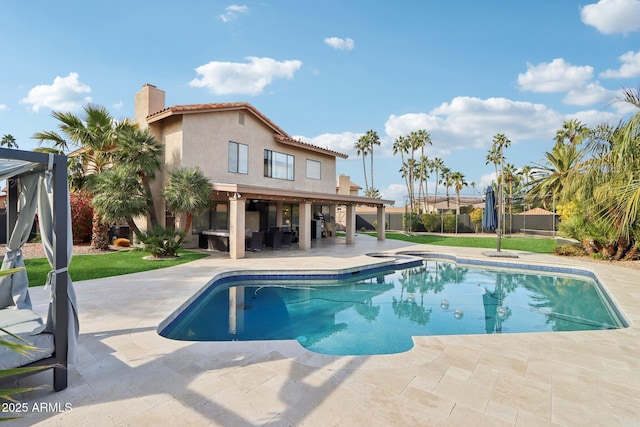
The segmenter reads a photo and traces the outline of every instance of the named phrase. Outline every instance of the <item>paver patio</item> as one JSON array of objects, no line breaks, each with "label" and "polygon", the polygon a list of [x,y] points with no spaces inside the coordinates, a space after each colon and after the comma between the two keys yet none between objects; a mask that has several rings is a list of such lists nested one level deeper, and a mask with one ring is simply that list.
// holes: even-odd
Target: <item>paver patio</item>
[{"label": "paver patio", "polygon": [[[371,252],[395,252],[410,249],[484,259],[480,249],[414,245],[392,240],[381,241],[359,234],[354,245],[346,246],[340,238],[336,244],[316,246],[310,251],[287,250],[248,255],[245,259],[232,260],[219,254],[184,265],[144,273],[75,283],[81,324],[79,361],[69,371],[69,388],[59,393],[52,392],[48,372],[21,381],[27,385],[47,384],[46,388],[25,395],[22,401],[29,405],[29,413],[13,425],[133,426],[186,425],[252,426],[304,425],[315,426],[503,425],[508,426],[553,425],[640,425],[640,335],[636,326],[640,317],[640,272],[612,264],[598,264],[548,255],[521,253],[516,262],[580,267],[595,272],[626,317],[631,327],[619,330],[559,333],[521,333],[517,334],[415,337],[415,348],[405,353],[392,355],[345,357],[321,355],[306,351],[294,341],[275,341],[214,343],[173,341],[157,335],[157,325],[219,272],[230,270],[268,269],[342,269],[381,261],[364,255]],[[45,313],[47,298],[44,289],[31,289],[36,312]],[[45,403],[50,404],[42,413],[30,410]]]}]

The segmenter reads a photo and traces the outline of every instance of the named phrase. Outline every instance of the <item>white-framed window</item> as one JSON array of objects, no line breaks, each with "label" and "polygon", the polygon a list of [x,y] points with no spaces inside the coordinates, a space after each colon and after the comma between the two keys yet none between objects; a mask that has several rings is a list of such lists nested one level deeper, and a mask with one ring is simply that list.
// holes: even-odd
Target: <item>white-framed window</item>
[{"label": "white-framed window", "polygon": [[321,178],[321,163],[322,162],[308,159],[306,161],[306,177],[310,179],[315,179],[320,180]]},{"label": "white-framed window", "polygon": [[265,149],[264,152],[264,176],[272,178],[283,179],[293,181],[294,177],[295,161],[294,156]]},{"label": "white-framed window", "polygon": [[229,141],[228,150],[228,171],[233,173],[248,174],[248,145]]}]

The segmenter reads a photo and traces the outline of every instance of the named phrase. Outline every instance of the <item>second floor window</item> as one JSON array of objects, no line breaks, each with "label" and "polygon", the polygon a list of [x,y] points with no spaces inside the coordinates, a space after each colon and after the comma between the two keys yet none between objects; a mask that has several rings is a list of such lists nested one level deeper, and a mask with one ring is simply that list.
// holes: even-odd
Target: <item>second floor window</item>
[{"label": "second floor window", "polygon": [[321,179],[321,164],[319,161],[311,160],[307,159],[306,164],[306,177],[312,179]]},{"label": "second floor window", "polygon": [[234,142],[230,141],[229,144],[228,167],[228,171],[234,173],[248,174],[248,147],[247,145]]},{"label": "second floor window", "polygon": [[264,176],[266,177],[282,179],[293,181],[294,179],[294,156],[269,150],[264,150]]}]

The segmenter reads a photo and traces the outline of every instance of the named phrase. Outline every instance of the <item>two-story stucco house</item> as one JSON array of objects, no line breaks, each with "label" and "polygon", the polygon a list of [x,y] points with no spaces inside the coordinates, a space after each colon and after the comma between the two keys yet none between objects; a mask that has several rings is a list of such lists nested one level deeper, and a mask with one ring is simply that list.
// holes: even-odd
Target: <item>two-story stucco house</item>
[{"label": "two-story stucco house", "polygon": [[[336,193],[336,158],[347,158],[344,154],[293,139],[284,131],[249,103],[223,103],[165,106],[165,92],[146,83],[135,97],[135,121],[143,128],[148,128],[164,147],[163,168],[155,183],[154,194],[160,194],[171,169],[176,166],[198,166],[211,182],[211,209],[194,219],[190,237],[191,245],[197,245],[204,235],[228,236],[228,247],[231,258],[244,258],[246,246],[253,233],[268,233],[274,230],[284,230],[294,236],[300,250],[310,250],[312,239],[335,238],[335,206],[346,206],[346,222],[347,244],[355,244],[355,205],[376,206],[380,225],[384,223],[384,206],[392,201]],[[173,219],[159,202],[157,216],[168,225]],[[377,239],[384,240],[384,233],[380,232]]]}]

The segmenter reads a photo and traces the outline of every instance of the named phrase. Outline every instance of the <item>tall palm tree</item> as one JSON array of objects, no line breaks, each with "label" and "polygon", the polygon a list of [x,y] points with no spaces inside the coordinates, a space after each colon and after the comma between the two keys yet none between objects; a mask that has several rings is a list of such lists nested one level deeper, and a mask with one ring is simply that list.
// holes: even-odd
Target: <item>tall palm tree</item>
[{"label": "tall palm tree", "polygon": [[373,130],[368,130],[364,136],[363,135],[364,141],[368,147],[368,153],[370,156],[370,175],[371,185],[366,195],[369,197],[373,197],[377,191],[374,185],[374,147],[382,145],[380,139],[377,133]]},{"label": "tall palm tree", "polygon": [[[420,212],[422,205],[422,200],[426,201],[425,202],[425,212],[429,212],[428,205],[428,184],[429,174],[431,170],[430,167],[430,161],[427,156],[422,155],[418,162],[417,172],[419,181],[420,182],[419,187],[418,200],[420,200],[420,206],[417,208]],[[425,185],[423,194],[423,184]]]},{"label": "tall palm tree", "polygon": [[434,195],[434,207],[437,203],[437,196],[438,186],[440,183],[440,179],[439,172],[443,170],[445,166],[443,160],[440,158],[436,157],[432,162],[432,168],[435,172],[435,179],[436,179]]},{"label": "tall palm tree", "polygon": [[410,168],[407,167],[404,156],[409,153],[410,148],[410,144],[408,136],[398,136],[395,140],[393,146],[393,154],[395,155],[399,153],[401,156],[401,160],[402,166],[400,170],[403,175],[407,189],[407,195],[408,195],[412,213],[413,211],[413,204],[411,176]]},{"label": "tall palm tree", "polygon": [[[69,112],[61,112],[53,111],[52,116],[59,121],[58,128],[61,134],[54,131],[39,132],[33,135],[33,139],[38,139],[40,144],[47,141],[55,148],[61,150],[67,150],[70,144],[77,148],[76,153],[79,157],[85,173],[88,177],[88,185],[91,186],[92,176],[106,171],[113,163],[113,152],[117,142],[118,136],[122,129],[122,124],[113,119],[105,107],[89,104],[83,107],[85,117],[81,118]],[[92,230],[92,247],[104,250],[108,249],[109,242],[108,235],[109,227],[102,220],[99,214],[94,210]]]},{"label": "tall palm tree", "polygon": [[18,149],[18,145],[14,136],[10,134],[5,134],[2,138],[0,142],[0,147],[5,147],[11,149],[13,148]]},{"label": "tall palm tree", "polygon": [[134,173],[137,177],[144,190],[146,199],[147,209],[152,228],[158,225],[158,221],[150,183],[154,179],[156,174],[161,168],[161,158],[163,150],[162,146],[150,132],[148,128],[143,130],[133,123],[127,123],[123,128],[122,133],[118,139],[118,146],[114,153],[115,160],[117,164],[125,166]]},{"label": "tall palm tree", "polygon": [[450,176],[452,184],[456,193],[457,206],[456,207],[456,214],[460,216],[460,192],[464,187],[469,186],[467,182],[464,175],[460,172],[453,172]]},{"label": "tall palm tree", "polygon": [[369,153],[370,147],[368,142],[366,134],[360,137],[354,145],[354,147],[358,156],[362,156],[363,167],[363,171],[365,184],[365,194],[369,193],[369,187],[367,178],[366,163],[366,158]]},{"label": "tall palm tree", "polygon": [[442,170],[442,178],[441,183],[445,185],[447,208],[448,210],[450,206],[449,193],[449,189],[453,184],[452,177],[451,179],[452,173],[452,172],[450,168],[444,167]]},{"label": "tall palm tree", "polygon": [[173,169],[170,173],[169,180],[164,190],[164,195],[167,207],[171,211],[177,216],[186,215],[186,221],[183,229],[185,233],[189,232],[191,227],[193,215],[202,212],[208,208],[211,192],[211,185],[208,179],[202,172],[199,167],[181,167]]},{"label": "tall palm tree", "polygon": [[[426,145],[432,145],[430,134],[425,130],[420,130],[416,131],[412,131],[409,136],[411,148],[411,157],[415,159],[415,152],[420,149],[420,154],[418,162],[418,170],[416,176],[418,183],[418,199],[421,199],[421,191],[423,187],[424,178],[426,169],[426,165],[421,165],[422,160],[424,157],[424,149]],[[420,209],[420,204],[417,208]]]}]

